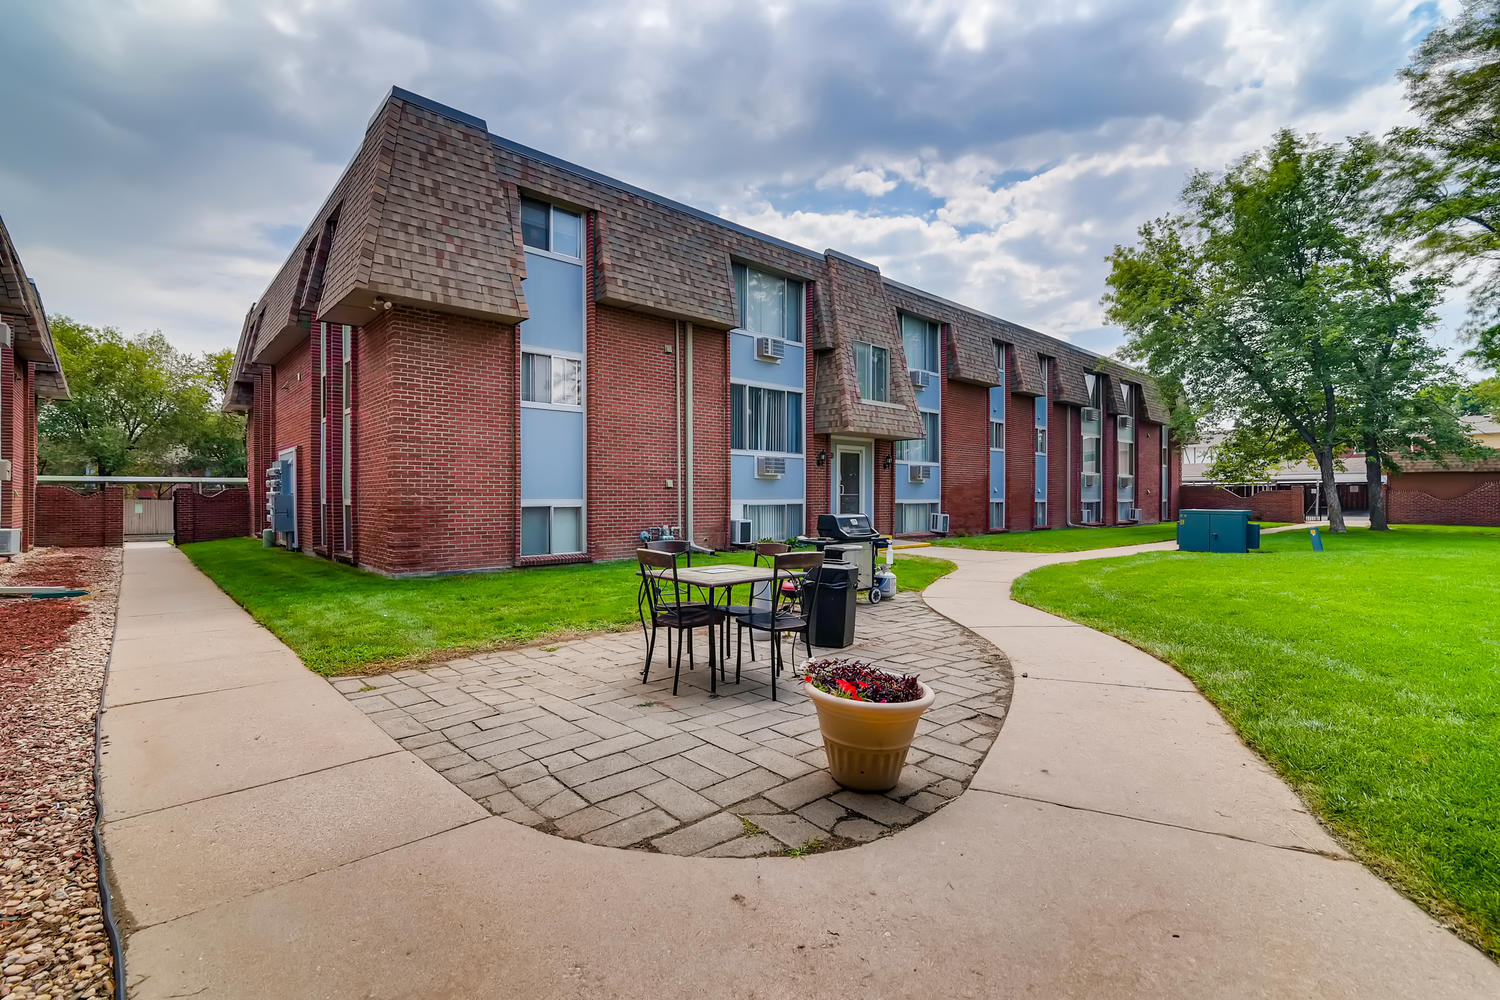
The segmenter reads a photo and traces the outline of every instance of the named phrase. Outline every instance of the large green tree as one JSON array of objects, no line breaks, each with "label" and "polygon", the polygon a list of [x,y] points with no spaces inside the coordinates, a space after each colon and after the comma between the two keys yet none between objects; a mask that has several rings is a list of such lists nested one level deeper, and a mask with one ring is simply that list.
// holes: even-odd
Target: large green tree
[{"label": "large green tree", "polygon": [[229,351],[197,355],[176,350],[159,331],[128,337],[113,327],[91,327],[58,315],[49,324],[70,389],[70,400],[48,403],[39,414],[39,452],[43,471],[53,474],[178,474],[245,475],[244,420],[217,410],[226,388],[231,357]]},{"label": "large green tree", "polygon": [[1492,365],[1500,365],[1500,0],[1467,0],[1457,18],[1430,33],[1417,49],[1409,66],[1402,73],[1412,107],[1421,120],[1418,126],[1396,130],[1390,135],[1398,204],[1391,217],[1403,233],[1416,238],[1429,253],[1453,266],[1471,280],[1472,306],[1468,331],[1476,341],[1475,354]]},{"label": "large green tree", "polygon": [[1453,410],[1432,406],[1426,391],[1450,377],[1439,352],[1426,338],[1444,282],[1420,270],[1385,223],[1381,149],[1365,139],[1330,145],[1283,130],[1267,148],[1247,156],[1220,175],[1199,172],[1185,187],[1181,212],[1143,226],[1136,247],[1116,247],[1105,302],[1109,318],[1127,329],[1126,353],[1183,387],[1215,422],[1235,429],[1222,446],[1219,466],[1256,466],[1309,457],[1318,465],[1333,531],[1345,530],[1334,481],[1341,455],[1352,447],[1365,452],[1374,526],[1384,527],[1381,479],[1395,453],[1442,453],[1463,438]]},{"label": "large green tree", "polygon": [[1349,177],[1337,152],[1283,130],[1266,149],[1243,158],[1221,175],[1198,171],[1183,190],[1181,212],[1142,225],[1137,246],[1114,248],[1105,302],[1107,317],[1127,330],[1126,354],[1180,385],[1217,423],[1271,432],[1275,425],[1296,436],[1319,465],[1333,531],[1345,530],[1334,486],[1334,471],[1343,432],[1339,393],[1346,376],[1346,346],[1334,295],[1343,267],[1335,208],[1359,181]]}]

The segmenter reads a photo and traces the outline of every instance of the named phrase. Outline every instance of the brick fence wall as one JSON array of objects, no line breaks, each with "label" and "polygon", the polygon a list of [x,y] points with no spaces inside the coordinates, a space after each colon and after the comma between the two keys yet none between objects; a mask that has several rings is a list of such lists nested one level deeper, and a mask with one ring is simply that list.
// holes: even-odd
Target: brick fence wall
[{"label": "brick fence wall", "polygon": [[1387,494],[1388,518],[1391,523],[1462,525],[1473,526],[1500,526],[1500,474],[1468,475],[1461,473],[1432,473],[1393,476]]},{"label": "brick fence wall", "polygon": [[90,493],[81,493],[64,486],[44,484],[37,488],[36,544],[46,546],[119,546],[123,545],[124,495],[121,487],[110,487]]},{"label": "brick fence wall", "polygon": [[249,516],[250,498],[249,489],[238,488],[225,490],[214,495],[204,495],[192,490],[180,489],[174,494],[174,537],[178,544],[246,536]]},{"label": "brick fence wall", "polygon": [[1260,492],[1249,498],[1237,496],[1218,487],[1184,485],[1179,488],[1179,509],[1249,509],[1257,520],[1299,523],[1304,521],[1304,491],[1300,488]]}]

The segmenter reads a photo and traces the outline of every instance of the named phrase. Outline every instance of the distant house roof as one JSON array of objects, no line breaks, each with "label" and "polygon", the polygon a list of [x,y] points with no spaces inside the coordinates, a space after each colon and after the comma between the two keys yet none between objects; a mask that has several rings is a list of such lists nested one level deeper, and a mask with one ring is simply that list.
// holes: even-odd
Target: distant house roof
[{"label": "distant house roof", "polygon": [[40,294],[34,282],[27,276],[4,222],[0,218],[0,316],[11,327],[15,354],[21,359],[38,364],[37,393],[47,398],[68,399],[68,389],[47,320]]}]

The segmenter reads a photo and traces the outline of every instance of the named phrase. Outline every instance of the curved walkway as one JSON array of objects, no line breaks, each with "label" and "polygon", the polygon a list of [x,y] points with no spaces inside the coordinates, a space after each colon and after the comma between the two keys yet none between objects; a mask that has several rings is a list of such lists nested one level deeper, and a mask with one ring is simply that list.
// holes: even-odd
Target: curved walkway
[{"label": "curved walkway", "polygon": [[1008,602],[1008,581],[1036,564],[1118,552],[1047,556],[945,551],[962,568],[929,590],[928,602],[999,644],[1015,660],[1016,686],[1009,718],[968,791],[920,825],[858,848],[806,858],[704,859],[623,851],[566,841],[491,815],[388,736],[218,592],[174,549],[128,549],[117,639],[105,701],[104,841],[127,924],[126,969],[134,997],[304,997],[741,997],[1204,997],[1208,996],[1485,997],[1500,994],[1500,971],[1339,850],[1196,693],[1167,667],[1119,642]]}]

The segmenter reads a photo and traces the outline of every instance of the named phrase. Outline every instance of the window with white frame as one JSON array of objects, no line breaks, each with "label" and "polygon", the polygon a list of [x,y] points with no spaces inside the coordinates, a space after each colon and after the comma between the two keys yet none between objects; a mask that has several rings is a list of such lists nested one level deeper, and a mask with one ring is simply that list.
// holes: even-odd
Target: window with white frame
[{"label": "window with white frame", "polygon": [[901,314],[901,326],[904,351],[908,369],[925,371],[935,374],[939,373],[940,327],[938,323],[923,320],[909,315]]},{"label": "window with white frame", "polygon": [[938,505],[934,503],[896,503],[895,508],[895,534],[917,534],[930,532],[930,516],[937,512]]},{"label": "window with white frame", "polygon": [[992,493],[997,491],[1000,498],[989,503],[989,526],[991,530],[1003,530],[1006,526],[1005,504],[1006,484],[1005,452],[1006,448],[1006,426],[1005,422],[1007,401],[1006,382],[1006,344],[993,341],[998,385],[991,390],[991,406],[989,426],[989,446],[991,454]]},{"label": "window with white frame", "polygon": [[1082,414],[1081,435],[1080,490],[1082,519],[1084,523],[1101,523],[1103,503],[1102,458],[1102,438],[1101,379],[1095,374],[1084,374],[1089,400]]},{"label": "window with white frame", "polygon": [[330,459],[328,452],[328,437],[329,381],[328,377],[329,331],[328,324],[324,323],[320,325],[319,348],[319,380],[318,384],[319,412],[318,488],[319,502],[318,543],[324,546],[329,545],[328,474]]},{"label": "window with white frame", "polygon": [[1159,520],[1164,521],[1170,520],[1170,462],[1169,427],[1163,424],[1160,428],[1160,509]]},{"label": "window with white frame", "polygon": [[741,329],[759,335],[777,337],[797,343],[802,342],[805,315],[803,282],[757,270],[735,262],[733,269],[738,308],[738,324]]},{"label": "window with white frame", "polygon": [[1135,398],[1133,387],[1128,384],[1121,384],[1122,412],[1116,417],[1117,473],[1116,495],[1117,503],[1117,521],[1135,521],[1136,477],[1137,470],[1136,439],[1136,423],[1134,418]]},{"label": "window with white frame", "polygon": [[575,357],[534,352],[522,352],[522,402],[557,407],[578,408],[582,406],[582,360]]},{"label": "window with white frame", "polygon": [[746,504],[742,506],[743,517],[751,522],[751,537],[758,541],[785,541],[802,533],[804,529],[803,506],[799,503],[784,504]]},{"label": "window with white frame", "polygon": [[582,219],[580,215],[541,201],[522,197],[521,208],[523,242],[526,247],[547,252],[574,259],[582,259]]},{"label": "window with white frame", "polygon": [[890,395],[889,349],[862,342],[853,343],[860,398],[869,401],[888,402]]},{"label": "window with white frame", "polygon": [[352,350],[353,343],[352,327],[346,324],[342,328],[342,342],[341,365],[342,376],[341,481],[343,530],[340,542],[343,551],[352,551],[353,524],[352,513]]},{"label": "window with white frame", "polygon": [[933,411],[920,411],[919,415],[923,425],[925,435],[923,439],[900,440],[895,443],[895,460],[903,462],[935,464],[940,462],[940,413]]},{"label": "window with white frame", "polygon": [[735,383],[730,386],[731,428],[731,450],[801,454],[803,449],[803,396],[797,392],[760,386]]},{"label": "window with white frame", "polygon": [[1035,434],[1034,455],[1035,470],[1034,477],[1034,525],[1039,527],[1047,525],[1048,475],[1048,421],[1049,405],[1048,390],[1050,386],[1050,358],[1040,356],[1039,360],[1042,394],[1035,398],[1034,425]]},{"label": "window with white frame", "polygon": [[582,505],[562,504],[555,505],[529,504],[521,508],[521,556],[530,556],[578,553],[582,551]]}]

